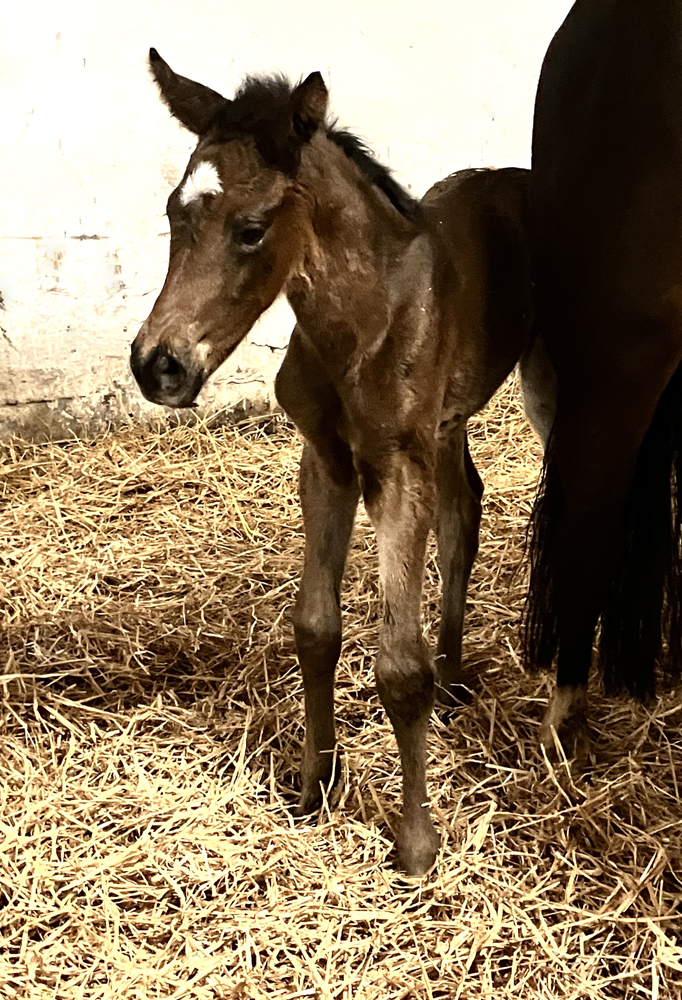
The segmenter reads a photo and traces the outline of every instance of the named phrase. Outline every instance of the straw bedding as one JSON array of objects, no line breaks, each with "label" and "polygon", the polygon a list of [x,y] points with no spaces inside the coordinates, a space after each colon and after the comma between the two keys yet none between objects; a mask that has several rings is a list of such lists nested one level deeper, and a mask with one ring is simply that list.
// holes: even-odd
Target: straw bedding
[{"label": "straw bedding", "polygon": [[[281,417],[230,427],[128,428],[90,442],[33,447],[14,443],[2,452],[0,535],[3,676],[0,768],[0,997],[38,1000],[317,998],[404,1000],[408,998],[658,998],[682,996],[682,752],[680,700],[667,691],[650,707],[592,696],[594,755],[587,778],[575,778],[544,760],[537,746],[538,727],[548,690],[547,679],[524,675],[519,660],[519,623],[524,581],[521,560],[525,527],[538,471],[538,451],[510,383],[474,425],[473,454],[487,486],[482,541],[471,593],[464,653],[478,680],[473,704],[450,716],[434,715],[429,744],[429,786],[443,845],[437,871],[421,881],[404,879],[393,868],[400,790],[397,750],[373,686],[371,666],[380,612],[372,534],[361,516],[349,561],[344,597],[346,640],[338,674],[338,711],[343,779],[319,818],[290,820],[302,734],[301,689],[288,619],[302,553],[302,527],[295,487],[300,442]],[[427,571],[424,628],[433,637],[438,619],[438,578],[432,556]]]}]

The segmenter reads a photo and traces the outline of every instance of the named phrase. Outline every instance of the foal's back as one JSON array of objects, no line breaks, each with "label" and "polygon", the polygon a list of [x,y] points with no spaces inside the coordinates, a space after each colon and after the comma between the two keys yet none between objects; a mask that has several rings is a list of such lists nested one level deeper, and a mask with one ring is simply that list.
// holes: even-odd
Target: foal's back
[{"label": "foal's back", "polygon": [[454,407],[468,416],[481,408],[511,371],[528,345],[532,321],[532,310],[527,220],[529,171],[519,168],[462,170],[436,183],[424,196],[422,206],[434,249],[434,276],[443,317],[450,327],[450,379],[445,401],[446,412]]}]

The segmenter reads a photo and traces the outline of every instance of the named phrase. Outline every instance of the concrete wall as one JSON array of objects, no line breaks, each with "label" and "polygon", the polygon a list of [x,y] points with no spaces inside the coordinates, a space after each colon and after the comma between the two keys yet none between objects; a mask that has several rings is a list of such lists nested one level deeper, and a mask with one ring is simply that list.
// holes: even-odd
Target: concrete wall
[{"label": "concrete wall", "polygon": [[[3,140],[0,177],[0,432],[61,435],[95,429],[120,415],[149,413],[127,371],[128,346],[149,310],[165,274],[167,251],[166,197],[182,173],[193,142],[162,107],[146,70],[146,50],[154,44],[175,69],[229,95],[245,73],[280,69],[293,78],[320,68],[331,87],[333,107],[341,122],[359,132],[415,193],[421,194],[434,180],[464,166],[528,164],[534,90],[546,44],[570,7],[570,0],[341,0],[249,0],[240,4],[205,0],[118,0],[114,5],[72,0],[30,0],[4,7],[0,16],[0,127]],[[292,324],[287,305],[280,305],[250,337],[201,394],[208,408],[265,398]]]}]

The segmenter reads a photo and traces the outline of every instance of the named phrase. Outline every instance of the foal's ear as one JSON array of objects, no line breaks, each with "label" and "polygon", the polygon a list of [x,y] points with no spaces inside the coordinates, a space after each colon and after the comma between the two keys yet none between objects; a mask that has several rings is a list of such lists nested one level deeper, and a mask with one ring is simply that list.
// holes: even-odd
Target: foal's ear
[{"label": "foal's ear", "polygon": [[266,119],[255,130],[256,146],[266,161],[286,173],[293,174],[298,167],[302,146],[308,142],[316,131],[324,122],[328,99],[328,92],[320,73],[315,71],[294,89],[276,122]]},{"label": "foal's ear", "polygon": [[308,141],[314,133],[324,122],[328,103],[328,91],[320,72],[313,72],[301,83],[294,90],[291,96],[292,123],[294,131],[298,137],[304,141]]},{"label": "foal's ear", "polygon": [[151,48],[149,54],[149,64],[155,80],[159,87],[162,99],[168,107],[172,115],[198,137],[206,133],[216,114],[230,103],[225,97],[207,87],[175,73],[160,55],[155,48]]}]

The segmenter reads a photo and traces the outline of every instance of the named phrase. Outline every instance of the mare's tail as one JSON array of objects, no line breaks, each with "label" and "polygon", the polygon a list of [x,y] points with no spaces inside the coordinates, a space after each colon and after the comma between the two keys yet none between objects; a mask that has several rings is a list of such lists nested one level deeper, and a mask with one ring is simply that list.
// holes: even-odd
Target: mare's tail
[{"label": "mare's tail", "polygon": [[[625,523],[619,563],[601,614],[600,661],[607,692],[625,690],[642,699],[654,692],[656,662],[669,680],[677,679],[682,672],[682,369],[680,364],[660,399],[652,423],[643,441],[625,508]],[[550,439],[540,490],[533,510],[530,527],[530,585],[526,608],[525,635],[526,661],[531,668],[549,667],[560,643],[552,564],[555,539],[564,509],[564,498]]]},{"label": "mare's tail", "polygon": [[656,661],[670,680],[682,673],[682,368],[680,364],[660,399],[653,420],[641,446],[635,473],[626,504],[626,533],[619,571],[613,582],[602,616],[600,659],[607,691],[623,689],[640,698],[654,693]]},{"label": "mare's tail", "polygon": [[565,508],[564,494],[558,474],[554,454],[554,437],[551,433],[545,451],[542,477],[530,520],[527,539],[527,549],[530,561],[530,579],[525,608],[524,641],[526,665],[532,670],[549,669],[558,650],[559,634],[553,567],[553,558],[557,534]]}]

